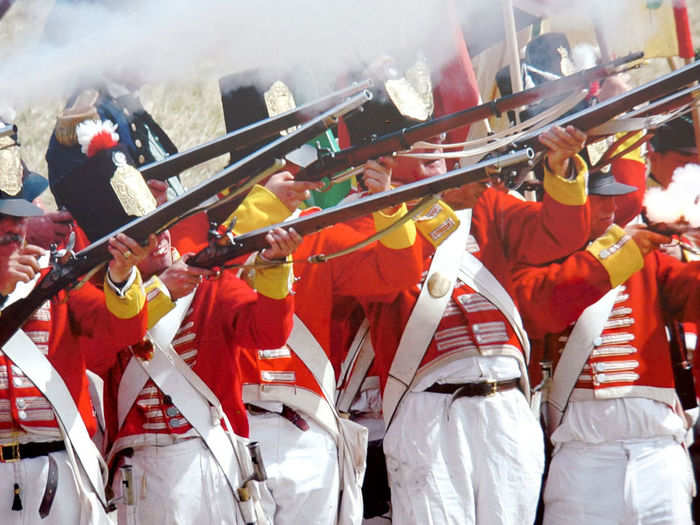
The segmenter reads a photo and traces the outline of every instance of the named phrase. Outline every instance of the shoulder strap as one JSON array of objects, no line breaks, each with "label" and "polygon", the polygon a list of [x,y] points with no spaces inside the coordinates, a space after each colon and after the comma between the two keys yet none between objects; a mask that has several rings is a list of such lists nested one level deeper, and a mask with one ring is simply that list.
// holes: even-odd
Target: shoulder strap
[{"label": "shoulder strap", "polygon": [[20,368],[51,404],[56,416],[65,430],[66,445],[72,447],[91,484],[93,490],[104,507],[106,504],[101,467],[101,455],[94,443],[91,439],[73,398],[63,380],[47,358],[41,352],[21,328],[13,336],[1,349],[13,363]]},{"label": "shoulder strap", "polygon": [[352,404],[359,392],[375,357],[375,351],[373,347],[369,330],[369,325],[363,323],[361,330],[364,328],[363,333],[355,350],[354,354],[354,358],[350,364],[345,386],[340,390],[336,404],[337,410],[341,412],[349,412]]},{"label": "shoulder strap", "polygon": [[599,300],[585,309],[577,321],[564,348],[554,372],[547,402],[547,427],[550,435],[560,423],[572,392],[580,374],[594,346],[593,340],[600,335],[615,303],[620,287],[611,290]]},{"label": "shoulder strap", "polygon": [[305,325],[295,313],[293,321],[293,326],[292,331],[288,339],[287,344],[304,363],[311,372],[322,390],[329,404],[335,406],[335,373],[328,356],[309,329]]},{"label": "shoulder strap", "polygon": [[348,376],[352,373],[352,369],[360,351],[363,343],[369,332],[369,321],[365,318],[359,326],[351,343],[347,351],[345,358],[341,364],[341,369],[337,379],[338,388],[346,382]]},{"label": "shoulder strap", "polygon": [[[383,415],[387,429],[388,428],[396,408],[408,389],[415,375],[448,303],[451,297],[451,291],[454,286],[461,254],[465,251],[466,241],[471,222],[471,209],[457,212],[460,222],[458,229],[449,236],[437,249],[424,284],[404,330],[391,366],[383,395]],[[449,287],[444,295],[433,297],[430,293],[431,278],[438,273],[442,275]]]},{"label": "shoulder strap", "polygon": [[[141,391],[148,380],[148,375],[133,356],[126,367],[118,388],[117,402],[118,428],[121,429],[127,416]],[[162,346],[169,345],[173,340],[194,298],[195,289],[189,294],[177,300],[174,308],[158,321],[149,331],[150,338]]]},{"label": "shoulder strap", "polygon": [[458,272],[458,278],[497,307],[510,323],[522,346],[525,356],[526,362],[529,362],[530,348],[529,339],[523,325],[521,317],[517,308],[511,297],[498,280],[477,257],[465,251]]},{"label": "shoulder strap", "polygon": [[[150,360],[137,360],[160,390],[171,397],[175,406],[195,429],[204,441],[223,472],[234,494],[238,491],[252,473],[253,468],[243,439],[233,435],[232,428],[216,396],[187,364],[180,357],[170,344],[162,345],[154,341],[154,354]],[[228,433],[220,423],[222,417],[228,428]]]}]

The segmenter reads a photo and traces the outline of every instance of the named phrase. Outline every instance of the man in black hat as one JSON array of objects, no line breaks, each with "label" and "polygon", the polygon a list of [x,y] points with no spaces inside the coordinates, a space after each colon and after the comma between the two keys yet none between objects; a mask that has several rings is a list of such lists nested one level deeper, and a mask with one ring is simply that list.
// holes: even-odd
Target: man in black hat
[{"label": "man in black hat", "polygon": [[688,116],[682,116],[657,129],[654,136],[650,142],[650,148],[648,153],[649,177],[648,185],[659,185],[664,188],[668,187],[676,169],[691,163],[696,163],[700,162],[696,145],[692,118]]},{"label": "man in black hat", "polygon": [[592,173],[589,182],[591,239],[587,247],[558,263],[545,267],[528,267],[515,273],[515,289],[525,325],[542,359],[555,362],[546,408],[548,432],[555,448],[544,493],[544,524],[633,523],[691,524],[690,501],[693,488],[692,470],[683,444],[688,424],[675,390],[669,344],[665,328],[667,321],[697,320],[700,315],[700,263],[683,263],[655,248],[671,239],[634,225],[623,229],[615,224],[615,198],[635,191],[635,187],[618,183],[611,173]]},{"label": "man in black hat", "polygon": [[[3,178],[10,177],[14,182],[10,184],[10,191],[19,187],[20,181],[24,200],[38,204],[37,198],[48,188],[48,182],[46,178],[29,170],[20,155],[20,147],[16,133],[5,137],[0,138],[1,158],[0,162],[3,172]],[[51,244],[60,244],[71,231],[72,217],[68,211],[59,210],[40,214],[28,218],[27,231],[27,241],[44,248],[49,248]],[[13,121],[15,116],[13,108],[1,108],[0,113],[0,126]]]}]

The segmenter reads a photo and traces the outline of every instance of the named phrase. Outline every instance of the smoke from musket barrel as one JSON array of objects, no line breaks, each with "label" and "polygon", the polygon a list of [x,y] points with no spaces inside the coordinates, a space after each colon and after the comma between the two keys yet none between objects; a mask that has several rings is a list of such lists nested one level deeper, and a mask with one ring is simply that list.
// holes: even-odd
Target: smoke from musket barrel
[{"label": "smoke from musket barrel", "polygon": [[[0,45],[3,53],[0,78],[0,102],[22,109],[28,105],[68,94],[76,87],[106,77],[137,84],[169,82],[190,83],[209,75],[220,75],[252,68],[268,69],[313,69],[316,90],[330,92],[338,78],[349,70],[361,70],[383,53],[393,54],[402,62],[415,61],[416,47],[421,48],[431,61],[431,70],[436,71],[454,55],[453,34],[448,28],[446,0],[363,0],[319,3],[309,0],[254,2],[233,2],[226,0],[152,0],[145,2],[134,0],[57,0],[54,8],[49,11],[52,2],[17,2],[2,23],[9,24],[14,10],[24,9],[28,28],[37,33],[32,39],[16,35],[14,41]],[[456,13],[469,38],[469,28],[479,24],[478,10],[498,8],[479,0],[455,1]],[[620,19],[627,1],[592,0],[586,3],[586,16],[599,7],[608,20]],[[519,0],[523,7],[534,2]],[[572,26],[581,20],[574,15]],[[321,93],[309,93],[313,98]]]},{"label": "smoke from musket barrel", "polygon": [[666,189],[658,188],[651,188],[647,190],[644,200],[644,205],[646,209],[646,216],[651,223],[661,223],[669,225],[680,224],[686,224],[691,228],[700,228],[700,165],[694,164],[689,164],[675,170],[672,181]]}]

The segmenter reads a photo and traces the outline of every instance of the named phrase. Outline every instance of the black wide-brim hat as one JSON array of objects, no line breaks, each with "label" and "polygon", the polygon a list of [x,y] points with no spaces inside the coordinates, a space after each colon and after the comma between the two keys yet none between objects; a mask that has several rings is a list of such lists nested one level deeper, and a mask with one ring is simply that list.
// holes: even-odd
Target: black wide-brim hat
[{"label": "black wide-brim hat", "polygon": [[609,196],[616,196],[625,195],[637,191],[637,187],[621,183],[616,180],[612,172],[605,173],[598,171],[600,172],[590,173],[588,181],[588,191],[589,195]]},{"label": "black wide-brim hat", "polygon": [[30,217],[43,215],[44,211],[31,202],[42,193],[48,186],[48,180],[37,173],[31,172],[27,172],[24,176],[22,183],[22,189],[17,195],[12,196],[0,190],[0,214],[18,217]]}]

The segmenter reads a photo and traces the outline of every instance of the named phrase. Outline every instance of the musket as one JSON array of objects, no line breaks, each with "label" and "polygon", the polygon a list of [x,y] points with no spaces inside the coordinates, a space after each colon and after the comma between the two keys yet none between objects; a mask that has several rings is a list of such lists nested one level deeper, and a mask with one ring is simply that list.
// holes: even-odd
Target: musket
[{"label": "musket", "polygon": [[0,127],[0,138],[6,137],[16,133],[17,131],[17,126],[13,124],[9,124],[11,125],[7,125]]},{"label": "musket", "polygon": [[38,307],[61,291],[78,283],[81,277],[111,258],[108,249],[108,239],[122,232],[143,245],[150,234],[157,233],[189,215],[198,205],[230,186],[232,182],[242,172],[259,169],[263,166],[273,164],[276,159],[299,147],[336,122],[339,117],[359,107],[371,98],[371,93],[364,91],[333,107],[302,125],[297,129],[238,161],[179,197],[165,203],[146,215],[131,221],[110,234],[97,240],[76,254],[71,253],[61,254],[53,258],[51,270],[39,281],[28,296],[10,305],[3,310],[0,325],[0,347],[4,344],[24,323]]},{"label": "musket", "polygon": [[319,152],[318,159],[295,175],[296,180],[318,181],[347,169],[359,166],[372,159],[398,151],[407,149],[416,142],[426,140],[445,132],[494,116],[499,116],[506,112],[553,96],[571,92],[592,82],[620,72],[619,67],[642,58],[644,53],[635,53],[615,60],[609,63],[591,68],[553,81],[544,83],[524,91],[506,96],[490,102],[444,116],[375,138],[365,144],[356,145],[337,152]]},{"label": "musket", "polygon": [[141,173],[145,179],[157,179],[163,181],[187,169],[229,152],[243,150],[288,129],[299,125],[343,100],[372,87],[372,80],[365,80],[293,109],[233,131],[222,136],[182,152],[175,153],[161,160],[145,165],[140,168]]},{"label": "musket", "polygon": [[655,79],[627,92],[570,115],[561,118],[550,124],[526,133],[518,138],[511,144],[515,147],[530,146],[537,152],[545,151],[546,147],[535,139],[542,133],[555,126],[565,127],[571,125],[584,132],[591,130],[607,122],[641,104],[666,97],[666,105],[659,106],[667,109],[669,100],[685,100],[688,95],[688,90],[681,89],[700,79],[700,61],[696,61],[682,68]]},{"label": "musket", "polygon": [[223,265],[230,260],[262,249],[267,247],[266,234],[275,227],[294,228],[301,236],[317,232],[336,223],[350,220],[398,204],[436,195],[445,190],[489,178],[493,170],[500,170],[511,166],[526,164],[534,158],[534,152],[528,147],[499,156],[494,157],[468,167],[455,170],[398,187],[389,191],[368,196],[358,200],[334,206],[316,213],[257,230],[234,237],[224,235],[188,259],[187,265],[210,268]]}]

